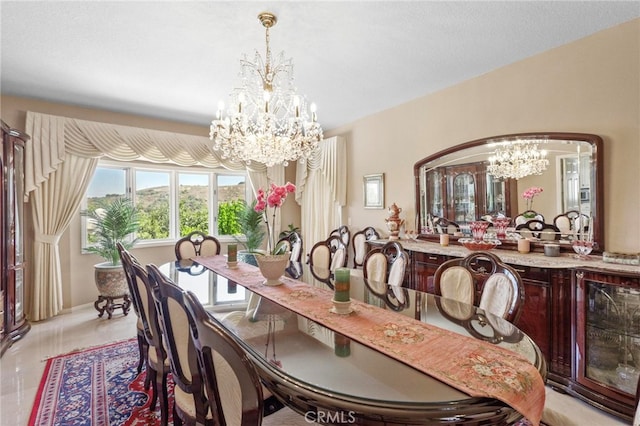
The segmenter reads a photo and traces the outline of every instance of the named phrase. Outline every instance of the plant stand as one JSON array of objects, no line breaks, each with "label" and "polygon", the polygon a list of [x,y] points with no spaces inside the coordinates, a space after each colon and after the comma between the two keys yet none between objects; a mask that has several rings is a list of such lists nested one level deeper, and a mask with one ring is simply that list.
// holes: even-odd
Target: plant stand
[{"label": "plant stand", "polygon": [[[131,304],[130,296],[127,294],[119,296],[107,296],[99,295],[98,299],[94,302],[94,306],[98,313],[98,317],[102,317],[105,311],[106,311],[108,315],[108,319],[112,319],[113,310],[121,308],[123,310],[123,314],[126,316],[130,310]],[[122,299],[122,302],[115,303],[114,300],[119,300]],[[102,306],[99,305],[104,302]]]}]

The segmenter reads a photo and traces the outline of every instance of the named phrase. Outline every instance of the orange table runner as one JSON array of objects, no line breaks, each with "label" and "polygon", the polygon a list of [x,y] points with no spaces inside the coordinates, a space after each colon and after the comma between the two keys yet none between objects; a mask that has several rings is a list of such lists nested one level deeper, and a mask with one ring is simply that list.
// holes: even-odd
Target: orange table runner
[{"label": "orange table runner", "polygon": [[487,397],[499,399],[514,408],[535,425],[539,425],[545,400],[545,389],[543,379],[534,365],[517,353],[480,340],[465,336],[352,299],[353,314],[339,315],[328,312],[332,306],[333,292],[327,289],[315,287],[303,282],[286,277],[281,278],[283,285],[274,287],[262,285],[264,279],[256,267],[239,261],[237,269],[228,269],[225,256],[195,257],[196,262],[226,278],[237,282],[250,290],[326,327],[387,355],[474,397]]}]

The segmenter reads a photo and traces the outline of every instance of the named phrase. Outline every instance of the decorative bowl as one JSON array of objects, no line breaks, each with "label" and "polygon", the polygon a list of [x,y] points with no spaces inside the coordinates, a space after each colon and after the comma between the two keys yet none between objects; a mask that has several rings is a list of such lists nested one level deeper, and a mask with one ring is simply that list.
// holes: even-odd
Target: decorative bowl
[{"label": "decorative bowl", "polygon": [[501,244],[500,240],[495,239],[489,240],[479,240],[468,238],[465,238],[458,240],[463,246],[472,251],[483,251],[490,250]]},{"label": "decorative bowl", "polygon": [[581,240],[574,240],[572,243],[572,247],[575,252],[579,258],[586,258],[592,251],[596,244],[591,241]]}]

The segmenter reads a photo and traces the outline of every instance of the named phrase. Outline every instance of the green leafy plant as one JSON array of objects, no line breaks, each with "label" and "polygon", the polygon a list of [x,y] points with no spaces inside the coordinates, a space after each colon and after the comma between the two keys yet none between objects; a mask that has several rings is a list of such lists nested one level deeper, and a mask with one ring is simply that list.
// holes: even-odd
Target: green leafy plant
[{"label": "green leafy plant", "polygon": [[241,234],[246,238],[242,239],[238,235],[234,235],[235,240],[242,245],[249,253],[255,253],[262,245],[266,235],[263,224],[263,213],[255,211],[256,202],[255,200],[250,204],[244,202],[244,207],[237,212],[237,222],[239,225]]},{"label": "green leafy plant", "polygon": [[279,235],[279,239],[281,239],[287,237],[291,234],[295,232],[300,233],[301,231],[299,227],[294,226],[294,224],[288,224],[288,229],[281,231]]},{"label": "green leafy plant", "polygon": [[236,199],[231,201],[220,203],[218,207],[218,235],[235,235],[243,232],[239,223],[238,222],[238,214],[246,207],[246,202],[241,199]]},{"label": "green leafy plant", "polygon": [[92,235],[91,239],[95,244],[86,248],[87,252],[93,253],[102,257],[112,265],[116,265],[120,264],[120,259],[118,250],[116,245],[119,241],[126,249],[130,249],[138,241],[129,237],[138,230],[140,224],[139,219],[138,212],[131,199],[125,198],[117,198],[87,211],[81,213],[88,218],[88,225],[89,231]]}]

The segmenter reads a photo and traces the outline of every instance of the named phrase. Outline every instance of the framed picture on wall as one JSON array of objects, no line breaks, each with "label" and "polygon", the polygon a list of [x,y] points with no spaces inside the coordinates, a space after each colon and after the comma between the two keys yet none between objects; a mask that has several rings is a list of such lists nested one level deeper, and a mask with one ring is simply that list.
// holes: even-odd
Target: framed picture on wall
[{"label": "framed picture on wall", "polygon": [[371,209],[384,209],[384,173],[375,174],[365,175],[363,178],[364,200],[364,207]]}]

